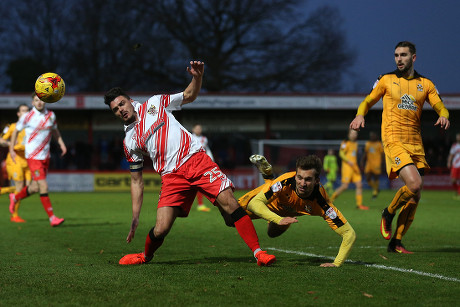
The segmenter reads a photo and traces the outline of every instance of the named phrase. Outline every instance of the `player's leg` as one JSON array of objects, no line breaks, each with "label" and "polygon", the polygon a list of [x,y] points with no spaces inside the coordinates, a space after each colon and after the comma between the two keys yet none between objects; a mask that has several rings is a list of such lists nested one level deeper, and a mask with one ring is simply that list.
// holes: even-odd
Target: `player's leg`
[{"label": "player's leg", "polygon": [[406,233],[413,221],[418,203],[420,199],[422,186],[423,186],[423,181],[418,169],[412,163],[402,168],[399,173],[399,176],[405,184],[396,194],[395,197],[387,210],[389,214],[394,216],[395,212],[398,208],[402,208],[398,217],[396,230],[393,238],[390,242],[387,250],[391,252],[408,253],[412,253],[405,249],[401,242],[402,237]]},{"label": "player's leg", "polygon": [[156,251],[163,243],[165,238],[170,231],[173,225],[175,220],[181,212],[181,208],[178,206],[164,206],[158,208],[157,211],[156,222],[155,226],[151,229],[147,235],[145,242],[144,252],[133,254],[128,254],[124,256],[119,260],[119,264],[123,265],[127,265],[140,264],[146,263],[152,260]]},{"label": "player's leg", "polygon": [[285,232],[289,227],[291,225],[279,225],[273,222],[269,222],[268,224],[267,231],[267,235],[272,238],[278,237],[279,236]]},{"label": "player's leg", "polygon": [[377,197],[379,193],[379,189],[380,183],[379,178],[380,174],[378,173],[372,173],[374,187],[373,185],[373,192],[372,197],[375,198]]},{"label": "player's leg", "polygon": [[251,155],[249,159],[251,163],[255,165],[258,169],[264,179],[274,179],[274,176],[272,170],[272,166],[271,166],[263,155],[259,155],[255,154],[256,155]]},{"label": "player's leg", "polygon": [[253,224],[246,212],[238,203],[235,198],[231,189],[227,188],[217,196],[216,200],[219,205],[226,213],[230,215],[238,232],[241,237],[252,251],[256,259],[259,266],[266,266],[270,265],[276,261],[276,257],[268,254],[260,248],[258,237]]},{"label": "player's leg", "polygon": [[360,210],[369,210],[369,208],[368,206],[364,206],[363,203],[362,198],[363,200],[362,193],[362,189],[363,191],[362,185],[362,181],[360,180],[355,182],[354,183],[356,187],[355,196],[356,204],[356,208]]},{"label": "player's leg", "polygon": [[349,183],[345,182],[342,182],[341,186],[335,190],[335,191],[331,197],[331,201],[334,202],[341,193],[348,189]]},{"label": "player's leg", "polygon": [[[20,217],[18,213],[18,212],[20,205],[20,201],[18,201],[14,203],[12,208],[10,208],[10,210],[11,216],[10,221],[18,223],[22,223],[26,221]],[[21,191],[24,187],[24,180],[14,180],[15,187],[17,192]],[[19,179],[21,178],[16,178]]]}]

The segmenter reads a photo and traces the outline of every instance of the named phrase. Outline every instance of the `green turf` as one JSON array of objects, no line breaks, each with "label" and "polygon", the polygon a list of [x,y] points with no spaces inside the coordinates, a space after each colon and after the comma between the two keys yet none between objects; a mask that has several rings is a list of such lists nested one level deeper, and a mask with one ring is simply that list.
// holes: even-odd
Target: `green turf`
[{"label": "green turf", "polygon": [[[391,199],[395,191],[383,191],[376,200],[370,200],[369,192],[365,191],[364,202],[372,208],[368,211],[355,210],[353,191],[346,191],[335,203],[357,232],[357,240],[349,259],[353,261],[340,268],[321,268],[318,264],[331,261],[320,256],[335,257],[341,240],[320,217],[300,217],[299,222],[279,238],[271,239],[266,236],[266,223],[260,219],[254,222],[262,244],[277,256],[278,261],[274,266],[266,268],[258,267],[250,251],[233,228],[226,227],[216,208],[209,213],[197,212],[194,207],[188,218],[178,220],[152,262],[142,266],[119,266],[117,260],[126,253],[142,252],[145,238],[155,219],[156,195],[149,193],[144,196],[145,202],[135,240],[128,245],[125,241],[131,222],[130,193],[50,193],[56,215],[67,218],[61,227],[51,229],[37,195],[24,200],[19,213],[28,222],[23,225],[8,222],[8,199],[4,195],[0,199],[2,213],[0,251],[0,306],[139,306],[143,304],[150,306],[300,306],[321,305],[344,306],[380,306],[394,304],[405,306],[456,306],[460,298],[460,202],[453,200],[451,192],[424,191],[413,225],[403,241],[408,249],[415,251],[413,255],[387,254],[385,241],[379,236],[380,211]],[[364,264],[385,266],[391,270]],[[433,275],[416,275],[415,271]]]}]

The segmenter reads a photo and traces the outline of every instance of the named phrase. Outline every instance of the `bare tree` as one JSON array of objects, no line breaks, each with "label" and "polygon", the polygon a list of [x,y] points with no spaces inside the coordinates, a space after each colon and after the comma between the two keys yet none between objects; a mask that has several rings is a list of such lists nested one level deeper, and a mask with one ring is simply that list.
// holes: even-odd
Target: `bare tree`
[{"label": "bare tree", "polygon": [[200,59],[206,62],[206,75],[203,88],[211,92],[226,91],[340,91],[341,77],[353,60],[340,26],[342,22],[338,10],[325,6],[308,15],[304,0],[152,0],[136,1],[114,0],[50,0],[43,3],[38,13],[35,3],[27,0],[17,0],[12,8],[5,3],[0,3],[0,11],[5,18],[0,21],[0,34],[4,47],[0,52],[2,63],[11,63],[15,65],[8,70],[4,64],[0,68],[12,78],[21,78],[20,74],[12,74],[17,68],[27,66],[26,60],[36,62],[36,66],[60,73],[66,81],[69,91],[83,91],[100,92],[114,86],[121,86],[129,90],[142,91],[173,91],[183,88],[189,77],[184,71],[189,59]]}]

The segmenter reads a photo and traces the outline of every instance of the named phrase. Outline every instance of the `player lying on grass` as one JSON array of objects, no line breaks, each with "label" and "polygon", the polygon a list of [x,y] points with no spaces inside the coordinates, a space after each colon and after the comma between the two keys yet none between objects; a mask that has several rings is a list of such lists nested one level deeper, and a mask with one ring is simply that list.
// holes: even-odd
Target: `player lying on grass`
[{"label": "player lying on grass", "polygon": [[251,220],[244,209],[240,207],[233,195],[233,184],[205,152],[198,139],[192,136],[172,115],[172,111],[181,109],[182,105],[193,102],[197,97],[201,87],[204,70],[204,63],[193,60],[187,70],[193,79],[184,92],[172,95],[155,95],[142,104],[134,101],[120,88],[113,88],[106,93],[104,100],[116,116],[124,122],[125,126],[124,150],[127,160],[130,164],[131,176],[132,219],[131,227],[127,239],[128,244],[133,238],[139,222],[139,218],[143,200],[143,181],[142,174],[144,155],[149,156],[153,162],[154,170],[161,175],[162,185],[158,205],[155,226],[151,229],[146,238],[144,252],[135,254],[129,254],[121,258],[119,263],[125,265],[146,263],[152,259],[156,250],[161,246],[177,217],[187,217],[198,191],[204,194],[211,202],[230,215],[238,232],[253,253],[258,265],[269,265],[276,260],[275,256],[268,254],[260,249],[257,234]]},{"label": "player lying on grass", "polygon": [[[262,155],[252,155],[249,160],[257,166],[265,180],[265,184],[245,194],[238,201],[252,219],[262,218],[269,221],[267,232],[268,236],[273,238],[279,236],[287,230],[291,224],[297,222],[295,216],[307,215],[320,216],[328,223],[329,227],[342,237],[342,241],[338,254],[333,263],[322,263],[320,267],[338,267],[342,265],[348,256],[355,241],[356,237],[355,231],[339,210],[333,205],[319,179],[322,169],[321,159],[314,155],[298,157],[296,164],[296,171],[286,173],[274,179],[271,166]],[[232,226],[227,214],[221,212],[227,225]]]}]

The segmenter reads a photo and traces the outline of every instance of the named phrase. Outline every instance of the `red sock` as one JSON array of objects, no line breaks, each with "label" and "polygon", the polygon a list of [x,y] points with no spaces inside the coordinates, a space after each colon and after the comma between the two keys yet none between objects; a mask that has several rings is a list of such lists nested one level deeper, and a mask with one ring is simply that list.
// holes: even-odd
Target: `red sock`
[{"label": "red sock", "polygon": [[154,254],[155,251],[163,244],[164,240],[165,239],[159,239],[154,236],[154,228],[152,228],[148,234],[146,238],[144,255],[148,258],[152,258]]},{"label": "red sock", "polygon": [[234,224],[239,234],[248,246],[253,252],[260,247],[257,234],[253,224],[250,218],[242,208],[240,207],[231,214],[231,215],[234,220]]},{"label": "red sock", "polygon": [[15,197],[16,201],[20,201],[22,199],[27,198],[25,197],[29,196],[28,189],[27,191],[28,187],[26,185],[22,190],[15,194]]},{"label": "red sock", "polygon": [[203,203],[203,194],[199,192],[197,192],[197,197],[198,205],[202,205]]},{"label": "red sock", "polygon": [[48,196],[48,194],[40,194],[40,199],[42,203],[43,207],[45,210],[48,216],[48,217],[52,217],[54,215],[52,206],[50,200]]},{"label": "red sock", "polygon": [[459,196],[460,194],[460,185],[457,185],[456,187],[456,191]]}]

